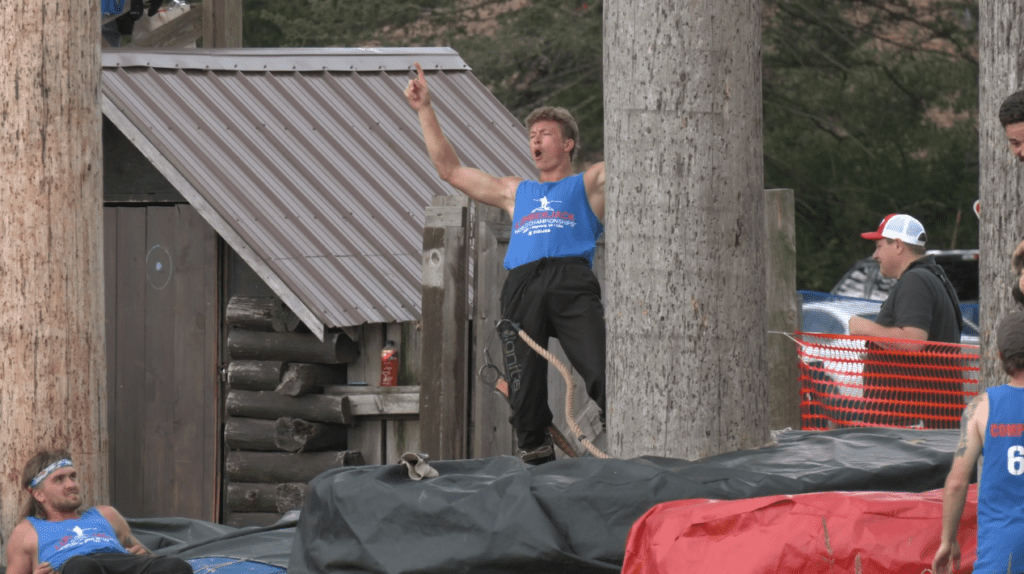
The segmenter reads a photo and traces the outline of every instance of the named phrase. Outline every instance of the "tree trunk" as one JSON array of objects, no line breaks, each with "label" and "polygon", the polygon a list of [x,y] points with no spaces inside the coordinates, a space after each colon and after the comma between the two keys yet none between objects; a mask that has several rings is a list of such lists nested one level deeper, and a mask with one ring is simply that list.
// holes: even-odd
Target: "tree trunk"
[{"label": "tree trunk", "polygon": [[290,510],[301,509],[305,494],[308,490],[308,485],[304,483],[284,483],[280,484],[264,483],[228,483],[226,491],[226,507],[232,513],[241,512],[285,513]]},{"label": "tree trunk", "polygon": [[295,361],[312,363],[337,364],[349,363],[359,357],[359,346],[343,333],[326,333],[323,342],[311,334],[265,332],[233,329],[229,332],[227,346],[229,355],[232,360],[287,361]]},{"label": "tree trunk", "polygon": [[979,246],[982,256],[979,261],[981,350],[982,354],[980,380],[982,388],[1002,384],[1006,378],[999,361],[995,335],[998,322],[1017,306],[1010,294],[1015,279],[1010,269],[1010,254],[1024,236],[1024,171],[1008,150],[1005,133],[998,119],[998,109],[1003,99],[1024,87],[1024,57],[1020,50],[1024,37],[1024,0],[982,0],[979,5],[979,192],[982,207],[979,229]]},{"label": "tree trunk", "polygon": [[278,297],[256,297],[234,296],[229,301],[225,314],[225,320],[230,327],[260,331],[287,332],[294,331],[300,322],[298,318]]},{"label": "tree trunk", "polygon": [[286,397],[273,392],[259,391],[230,391],[227,396],[225,403],[226,412],[231,416],[270,419],[276,420],[281,417],[293,417],[313,421],[343,424],[354,424],[353,414],[350,399],[345,396],[309,395],[298,398]]},{"label": "tree trunk", "polygon": [[267,451],[278,451],[283,450],[278,447],[276,442],[277,422],[273,420],[239,417],[229,417],[225,424],[224,431],[225,444],[229,449],[236,450]]},{"label": "tree trunk", "polygon": [[288,452],[311,452],[328,449],[345,449],[347,444],[347,430],[345,426],[311,422],[296,418],[282,417],[275,422],[275,444],[278,449]]},{"label": "tree trunk", "polygon": [[232,482],[227,484],[226,493],[226,509],[231,512],[266,512],[277,513],[277,484],[271,483],[238,483]]},{"label": "tree trunk", "polygon": [[230,363],[227,370],[227,380],[229,388],[233,390],[268,391],[274,391],[281,382],[282,371],[287,364],[280,361],[235,360]]},{"label": "tree trunk", "polygon": [[302,396],[328,385],[341,385],[347,383],[347,370],[344,366],[340,367],[307,363],[290,363],[283,370],[280,383],[274,390],[280,394],[293,397]]},{"label": "tree trunk", "polygon": [[649,2],[625,1],[605,4],[604,34],[607,190],[606,194],[609,447],[615,457],[657,455],[692,459],[765,444],[768,439],[768,409],[762,139],[760,5],[759,0],[654,0]]},{"label": "tree trunk", "polygon": [[[99,2],[40,2],[36,0],[12,0],[4,3],[0,32],[5,63],[0,79],[0,98],[4,105],[0,120],[0,336],[0,473],[6,482],[0,492],[0,532],[6,537],[17,522],[25,494],[15,483],[28,459],[39,449],[67,448],[72,453],[88,506],[107,502],[109,496],[102,241],[102,179],[101,120],[99,98],[100,48]],[[7,556],[0,544],[0,557]]]},{"label": "tree trunk", "polygon": [[227,454],[225,462],[225,471],[228,479],[233,482],[274,483],[282,483],[293,482],[306,483],[325,471],[334,468],[363,465],[363,455],[357,451],[333,451],[313,453],[273,453],[242,451],[232,451]]},{"label": "tree trunk", "polygon": [[304,501],[304,498],[309,489],[309,485],[305,483],[285,483],[277,485],[276,491],[277,495],[277,509],[279,513],[284,513],[290,510],[301,509]]}]

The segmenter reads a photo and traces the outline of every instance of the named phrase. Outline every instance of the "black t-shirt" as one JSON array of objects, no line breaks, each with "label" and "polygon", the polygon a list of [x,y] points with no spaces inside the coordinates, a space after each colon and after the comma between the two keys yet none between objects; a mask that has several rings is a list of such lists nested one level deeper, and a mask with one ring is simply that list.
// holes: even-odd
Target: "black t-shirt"
[{"label": "black t-shirt", "polygon": [[952,343],[960,343],[960,329],[958,321],[958,301],[954,302],[955,294],[949,292],[940,278],[927,266],[942,272],[931,256],[926,256],[912,263],[893,287],[877,315],[876,322],[885,327],[917,327],[927,332],[929,341]]}]

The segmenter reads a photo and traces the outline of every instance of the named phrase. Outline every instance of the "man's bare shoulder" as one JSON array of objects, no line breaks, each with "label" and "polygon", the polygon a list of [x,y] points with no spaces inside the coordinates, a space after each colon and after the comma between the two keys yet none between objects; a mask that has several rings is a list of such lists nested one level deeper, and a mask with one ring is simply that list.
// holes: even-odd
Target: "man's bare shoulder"
[{"label": "man's bare shoulder", "polygon": [[14,550],[34,555],[37,549],[38,541],[38,537],[34,528],[27,519],[22,519],[15,527],[10,535],[9,544],[10,548]]},{"label": "man's bare shoulder", "polygon": [[31,574],[36,566],[38,550],[38,538],[35,530],[27,519],[23,519],[12,531],[6,548],[7,570],[8,574]]},{"label": "man's bare shoulder", "polygon": [[962,420],[962,426],[965,421],[975,430],[983,443],[985,434],[985,428],[987,424],[989,407],[989,401],[987,391],[983,391],[974,397],[965,409]]},{"label": "man's bare shoulder", "polygon": [[111,506],[102,505],[98,505],[94,507],[103,517],[112,522],[116,520],[124,520],[121,514],[115,508]]},{"label": "man's bare shoulder", "polygon": [[507,193],[514,197],[518,186],[526,179],[518,176],[506,176],[498,178]]},{"label": "man's bare shoulder", "polygon": [[603,184],[605,176],[605,163],[602,161],[591,165],[584,170],[584,181],[589,184],[594,184],[601,183]]},{"label": "man's bare shoulder", "polygon": [[975,421],[981,418],[980,422],[985,423],[987,419],[989,399],[986,389],[976,395],[968,404],[964,412],[966,420]]}]

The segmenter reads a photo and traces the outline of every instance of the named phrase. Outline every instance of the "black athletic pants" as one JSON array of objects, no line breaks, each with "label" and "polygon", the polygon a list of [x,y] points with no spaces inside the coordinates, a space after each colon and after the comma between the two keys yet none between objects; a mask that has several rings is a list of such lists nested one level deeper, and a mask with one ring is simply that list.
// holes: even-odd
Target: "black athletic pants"
[{"label": "black athletic pants", "polygon": [[89,555],[77,556],[68,560],[60,569],[61,574],[194,574],[191,566],[183,560],[174,557],[112,553],[99,553]]},{"label": "black athletic pants", "polygon": [[[502,316],[520,325],[526,333],[545,349],[551,336],[558,339],[573,368],[582,376],[588,394],[604,413],[605,409],[605,378],[606,334],[600,284],[584,258],[546,258],[520,266],[511,270],[503,286],[501,297]],[[521,388],[510,397],[513,413],[509,420],[516,430],[519,448],[533,448],[544,440],[546,427],[552,423],[552,414],[548,405],[547,361],[516,336],[515,350],[518,361],[522,368]]]}]

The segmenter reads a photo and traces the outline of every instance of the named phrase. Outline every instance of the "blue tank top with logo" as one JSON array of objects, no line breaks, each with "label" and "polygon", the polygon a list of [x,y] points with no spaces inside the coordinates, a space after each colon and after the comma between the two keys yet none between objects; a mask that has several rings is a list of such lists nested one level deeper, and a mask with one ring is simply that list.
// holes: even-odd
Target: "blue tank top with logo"
[{"label": "blue tank top with logo", "polygon": [[112,526],[94,507],[81,514],[81,518],[58,521],[47,521],[29,517],[29,521],[37,533],[38,559],[40,563],[48,562],[53,570],[57,571],[66,562],[73,557],[99,553],[128,553],[120,543]]},{"label": "blue tank top with logo", "polygon": [[1024,388],[1002,385],[987,389],[989,409],[985,440],[982,453],[984,457],[979,487],[977,560],[973,572],[980,574],[994,573],[1005,574],[1012,559],[1012,573],[1024,573]]},{"label": "blue tank top with logo", "polygon": [[603,232],[603,225],[591,208],[587,197],[582,173],[554,182],[541,182],[525,180],[519,184],[516,194],[510,243],[503,266],[509,270],[543,258],[564,257],[583,257],[592,265],[596,241]]}]

